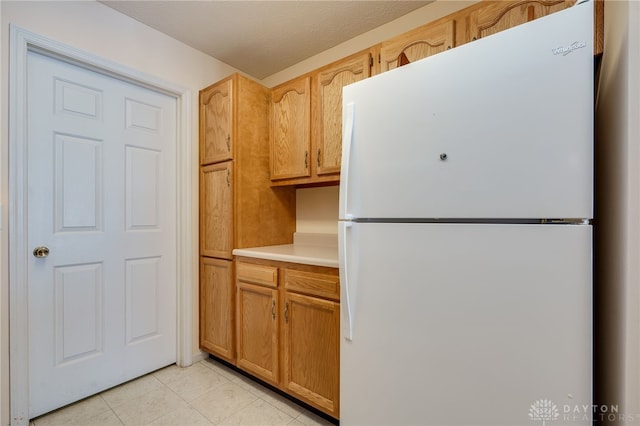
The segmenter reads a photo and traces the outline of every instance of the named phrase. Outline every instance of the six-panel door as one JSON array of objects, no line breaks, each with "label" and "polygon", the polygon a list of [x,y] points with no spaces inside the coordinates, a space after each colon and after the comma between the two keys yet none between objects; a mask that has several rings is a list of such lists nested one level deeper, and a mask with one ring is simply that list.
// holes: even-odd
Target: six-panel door
[{"label": "six-panel door", "polygon": [[176,178],[175,161],[176,139],[176,99],[46,56],[30,52],[28,58],[28,248],[48,247],[49,256],[35,252],[28,265],[29,365],[30,416],[34,417],[172,363],[176,361]]}]

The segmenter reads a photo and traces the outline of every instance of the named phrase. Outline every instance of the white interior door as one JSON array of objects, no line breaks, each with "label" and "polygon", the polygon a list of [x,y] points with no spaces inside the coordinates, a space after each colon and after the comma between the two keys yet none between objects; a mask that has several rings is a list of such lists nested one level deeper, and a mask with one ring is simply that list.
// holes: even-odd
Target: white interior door
[{"label": "white interior door", "polygon": [[33,52],[28,53],[28,199],[28,250],[45,247],[50,251],[46,257],[31,256],[28,266],[29,394],[29,416],[33,417],[174,362],[176,358],[176,241],[176,99],[84,68]]}]

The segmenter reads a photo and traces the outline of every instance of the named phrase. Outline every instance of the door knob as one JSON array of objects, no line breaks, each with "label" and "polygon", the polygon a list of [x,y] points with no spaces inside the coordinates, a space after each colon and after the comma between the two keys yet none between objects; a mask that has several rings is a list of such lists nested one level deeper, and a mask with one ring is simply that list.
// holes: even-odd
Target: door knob
[{"label": "door knob", "polygon": [[33,251],[33,255],[37,258],[44,258],[48,256],[50,251],[49,251],[48,247],[44,246],[38,246],[40,247],[36,247]]}]

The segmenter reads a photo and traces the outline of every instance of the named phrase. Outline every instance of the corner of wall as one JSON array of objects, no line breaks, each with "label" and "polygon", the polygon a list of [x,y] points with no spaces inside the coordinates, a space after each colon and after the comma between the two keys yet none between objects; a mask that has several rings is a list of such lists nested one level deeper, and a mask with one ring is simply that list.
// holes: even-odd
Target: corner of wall
[{"label": "corner of wall", "polygon": [[596,145],[595,150],[596,172],[596,196],[594,234],[595,241],[594,320],[594,405],[608,407],[617,406],[619,411],[615,419],[607,418],[607,424],[640,425],[640,309],[640,198],[640,125],[637,118],[640,113],[640,85],[638,81],[640,74],[640,6],[637,2],[607,1],[605,5],[605,23],[604,50],[600,74],[598,101],[596,107]]}]

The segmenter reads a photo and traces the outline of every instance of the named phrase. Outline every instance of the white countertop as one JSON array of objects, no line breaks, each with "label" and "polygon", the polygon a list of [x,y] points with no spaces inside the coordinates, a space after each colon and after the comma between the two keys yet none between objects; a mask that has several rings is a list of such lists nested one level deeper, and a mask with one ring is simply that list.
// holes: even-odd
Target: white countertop
[{"label": "white countertop", "polygon": [[294,233],[294,244],[279,245],[237,249],[233,249],[233,255],[304,264],[338,268],[338,250],[337,235],[333,234],[318,234],[304,233],[306,234]]}]

